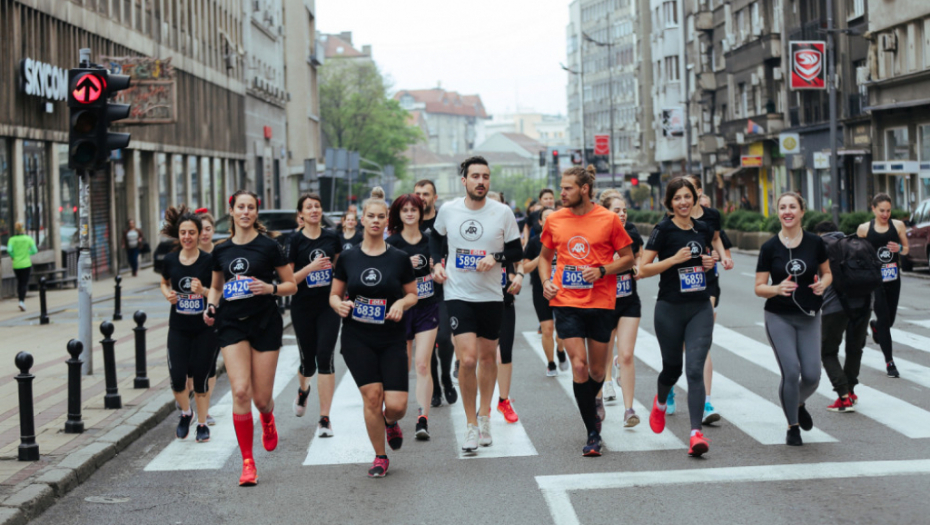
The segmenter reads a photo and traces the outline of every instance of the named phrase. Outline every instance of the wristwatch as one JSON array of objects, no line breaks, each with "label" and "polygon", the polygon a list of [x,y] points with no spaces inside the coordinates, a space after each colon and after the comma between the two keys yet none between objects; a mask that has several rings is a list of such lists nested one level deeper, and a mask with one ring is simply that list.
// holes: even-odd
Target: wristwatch
[{"label": "wristwatch", "polygon": [[273,291],[272,295],[276,295],[278,290],[278,285],[275,283],[273,283]]},{"label": "wristwatch", "polygon": [[600,272],[600,276],[603,278],[606,274],[606,267],[602,266],[601,266],[598,268]]}]

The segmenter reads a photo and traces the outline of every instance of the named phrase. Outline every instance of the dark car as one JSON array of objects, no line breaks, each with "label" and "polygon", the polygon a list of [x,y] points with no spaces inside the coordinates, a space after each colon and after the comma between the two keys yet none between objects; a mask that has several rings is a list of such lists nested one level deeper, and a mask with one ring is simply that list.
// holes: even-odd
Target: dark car
[{"label": "dark car", "polygon": [[930,198],[919,203],[911,217],[906,232],[909,244],[909,252],[902,264],[902,269],[910,270],[913,266],[926,266],[930,265]]},{"label": "dark car", "polygon": [[[297,229],[296,212],[291,210],[259,210],[259,221],[266,227],[269,232],[277,232],[281,234],[278,238],[282,240],[286,239],[288,235]],[[230,236],[229,232],[230,216],[227,215],[217,220],[215,227],[215,232],[213,238],[214,243],[224,240]],[[322,217],[322,227],[331,229],[334,225],[332,220],[324,214]]]}]

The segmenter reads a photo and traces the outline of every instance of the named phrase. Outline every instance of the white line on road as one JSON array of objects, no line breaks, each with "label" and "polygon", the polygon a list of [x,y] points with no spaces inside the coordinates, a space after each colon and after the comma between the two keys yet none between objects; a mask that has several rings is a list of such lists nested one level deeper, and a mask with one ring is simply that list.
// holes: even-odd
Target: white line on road
[{"label": "white line on road", "polygon": [[930,353],[930,337],[921,336],[900,330],[901,329],[891,328],[891,333],[892,339],[895,344],[899,343],[921,351]]},{"label": "white line on road", "polygon": [[[491,432],[493,443],[490,447],[479,447],[476,452],[466,453],[460,449],[464,443],[467,422],[461,408],[461,394],[458,405],[452,407],[451,416],[457,443],[457,452],[460,459],[474,459],[508,457],[536,456],[538,453],[520,421],[509,425],[495,407],[500,394],[496,384],[491,401]],[[481,400],[479,395],[477,401]]]},{"label": "white line on road", "polygon": [[769,465],[661,471],[625,472],[536,476],[536,481],[549,507],[555,525],[581,525],[580,520],[571,502],[570,491],[617,489],[632,487],[719,483],[748,483],[895,476],[920,475],[930,474],[930,460],[917,460],[841,462],[785,465]]},{"label": "white line on road", "polygon": [[[913,324],[926,328],[930,329],[930,320],[912,320],[908,319],[907,322]],[[900,309],[904,307],[899,306],[899,310]]]},{"label": "white line on road", "polygon": [[[368,436],[364,418],[363,403],[360,391],[350,373],[345,373],[335,391],[330,413],[339,415],[333,422],[334,436],[327,438],[313,437],[308,449],[303,465],[322,465],[367,463],[373,460],[374,452]],[[405,442],[409,443],[415,437],[411,434],[405,436]],[[400,425],[408,424],[411,418],[405,418]]]},{"label": "white line on road", "polygon": [[756,277],[756,274],[747,272],[741,272],[741,275],[754,278]]}]

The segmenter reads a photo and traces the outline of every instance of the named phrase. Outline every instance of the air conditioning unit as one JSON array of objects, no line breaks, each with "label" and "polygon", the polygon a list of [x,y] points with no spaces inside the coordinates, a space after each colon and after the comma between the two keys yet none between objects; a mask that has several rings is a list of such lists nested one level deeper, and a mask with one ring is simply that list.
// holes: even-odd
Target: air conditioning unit
[{"label": "air conditioning unit", "polygon": [[751,76],[751,85],[754,86],[758,86],[759,84],[759,78],[756,73],[752,73]]},{"label": "air conditioning unit", "polygon": [[882,51],[887,52],[897,52],[897,37],[896,33],[892,31],[893,32],[882,34],[881,37],[881,43]]},{"label": "air conditioning unit", "polygon": [[774,68],[773,69],[773,79],[776,80],[782,80],[783,76],[782,74],[782,70],[780,67],[776,67]]},{"label": "air conditioning unit", "polygon": [[863,85],[868,83],[870,75],[869,68],[866,66],[856,68],[856,77],[857,85]]}]

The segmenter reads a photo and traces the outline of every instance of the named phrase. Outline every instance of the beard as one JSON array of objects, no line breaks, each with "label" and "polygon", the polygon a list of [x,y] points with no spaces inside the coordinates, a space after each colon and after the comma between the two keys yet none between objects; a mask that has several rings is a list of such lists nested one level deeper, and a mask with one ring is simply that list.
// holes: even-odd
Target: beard
[{"label": "beard", "polygon": [[479,195],[477,192],[473,192],[467,188],[466,189],[466,193],[469,198],[474,201],[483,201],[487,195],[487,190],[485,189],[483,195]]},{"label": "beard", "polygon": [[571,208],[581,205],[583,202],[583,198],[579,192],[575,200],[567,199],[562,202],[563,206]]}]

